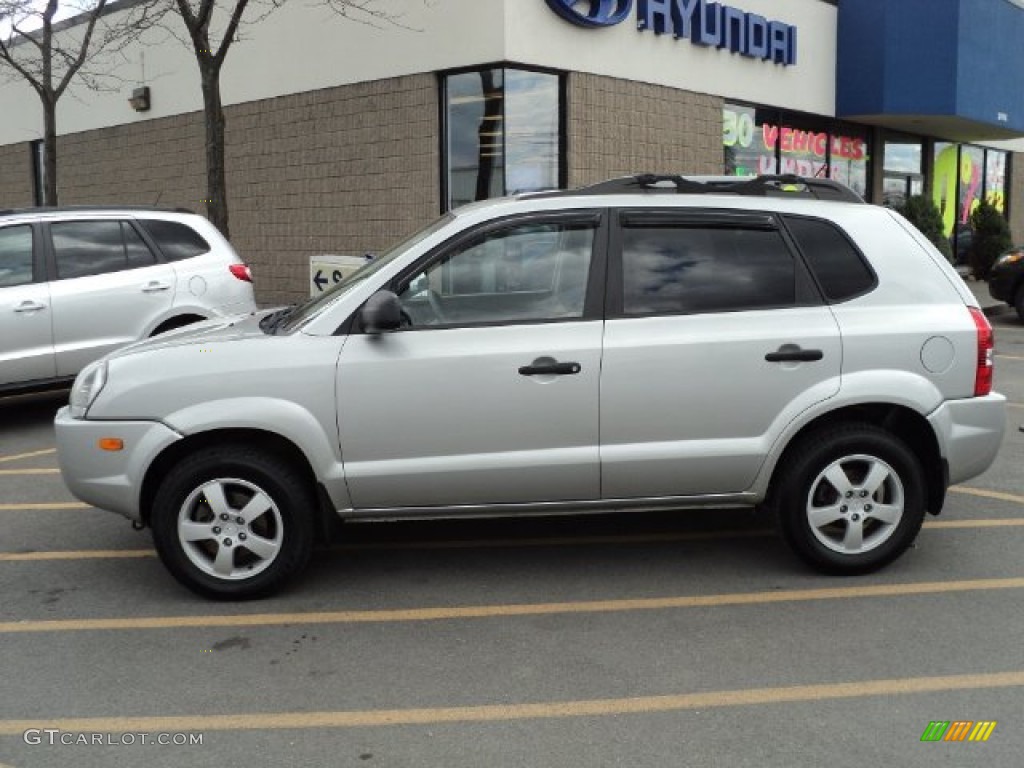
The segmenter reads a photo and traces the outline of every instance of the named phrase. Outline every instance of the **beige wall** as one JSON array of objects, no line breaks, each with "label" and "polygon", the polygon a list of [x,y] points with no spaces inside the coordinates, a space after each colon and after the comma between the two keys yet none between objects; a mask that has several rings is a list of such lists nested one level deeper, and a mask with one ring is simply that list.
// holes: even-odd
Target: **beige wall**
[{"label": "beige wall", "polygon": [[1008,203],[1010,215],[1009,220],[1013,238],[1015,244],[1024,243],[1024,153],[1011,153],[1008,184]]},{"label": "beige wall", "polygon": [[32,206],[34,202],[33,196],[32,167],[30,144],[26,142],[4,146],[0,146],[0,208],[23,207]]},{"label": "beige wall", "polygon": [[[308,297],[309,256],[320,254],[357,254],[379,252],[435,218],[439,214],[438,99],[436,79],[433,75],[417,75],[297,94],[227,108],[227,158],[231,238],[238,253],[253,267],[260,304],[290,303]],[[61,136],[58,149],[60,204],[133,204],[184,207],[203,213],[206,189],[203,128],[200,113],[189,114]],[[29,145],[23,143],[0,148],[0,167],[12,171],[0,180],[0,205],[31,205]]]},{"label": "beige wall", "polygon": [[720,97],[681,91],[666,87],[581,73],[570,73],[568,84],[568,166],[570,187],[590,184],[612,177],[644,172],[677,173],[688,175],[723,173],[722,120],[723,101]]}]

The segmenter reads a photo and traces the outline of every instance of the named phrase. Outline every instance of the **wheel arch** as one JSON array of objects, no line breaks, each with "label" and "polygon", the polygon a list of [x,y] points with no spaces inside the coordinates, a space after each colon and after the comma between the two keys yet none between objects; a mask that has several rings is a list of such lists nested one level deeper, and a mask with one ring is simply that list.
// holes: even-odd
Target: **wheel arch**
[{"label": "wheel arch", "polygon": [[150,526],[153,504],[160,484],[171,468],[184,458],[195,451],[218,446],[243,445],[249,448],[255,447],[291,465],[310,483],[310,487],[315,489],[318,505],[315,512],[317,532],[323,537],[329,536],[333,529],[335,510],[326,491],[317,478],[311,463],[301,449],[288,438],[270,431],[251,428],[224,428],[190,434],[166,447],[150,464],[143,479],[140,495],[140,518],[143,525]]},{"label": "wheel arch", "polygon": [[939,514],[944,504],[948,480],[948,466],[941,454],[938,441],[931,426],[923,415],[906,406],[888,403],[864,403],[842,407],[818,416],[802,426],[789,440],[772,467],[768,487],[768,502],[772,502],[779,479],[787,465],[787,460],[808,435],[835,425],[846,423],[869,423],[884,429],[901,439],[918,459],[925,477],[926,508],[929,513],[935,515]]},{"label": "wheel arch", "polygon": [[151,337],[170,330],[176,329],[207,320],[208,316],[202,315],[192,312],[184,312],[165,319],[161,321],[149,332],[148,336]]}]

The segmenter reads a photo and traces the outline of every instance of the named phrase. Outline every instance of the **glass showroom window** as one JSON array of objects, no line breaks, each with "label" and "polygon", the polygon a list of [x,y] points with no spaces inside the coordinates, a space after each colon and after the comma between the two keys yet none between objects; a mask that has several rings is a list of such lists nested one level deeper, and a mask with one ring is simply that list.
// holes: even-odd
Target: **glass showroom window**
[{"label": "glass showroom window", "polygon": [[752,176],[780,173],[822,178],[828,176],[846,184],[862,195],[866,195],[870,145],[866,131],[854,127],[836,124],[826,119],[781,112],[777,110],[725,103],[723,110],[724,171],[727,175]]},{"label": "glass showroom window", "polygon": [[496,68],[444,76],[446,209],[455,208],[475,200],[527,191],[564,187],[562,127],[562,78],[558,75],[514,69]]},{"label": "glass showroom window", "polygon": [[950,239],[956,257],[962,261],[972,242],[971,214],[983,198],[1006,216],[1006,186],[1007,156],[1005,152],[967,145],[936,142],[934,149],[934,163],[933,198],[943,217],[944,232]]}]

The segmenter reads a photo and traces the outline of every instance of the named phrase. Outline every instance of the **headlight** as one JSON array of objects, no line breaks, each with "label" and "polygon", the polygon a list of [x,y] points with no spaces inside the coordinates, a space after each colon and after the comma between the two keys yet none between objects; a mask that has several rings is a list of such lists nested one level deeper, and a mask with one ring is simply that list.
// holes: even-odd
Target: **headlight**
[{"label": "headlight", "polygon": [[83,419],[91,405],[107,381],[107,363],[103,361],[97,361],[84,368],[77,377],[72,388],[69,400],[71,418]]},{"label": "headlight", "polygon": [[1001,266],[1015,263],[1023,259],[1024,259],[1024,251],[1016,251],[1002,255],[996,260],[993,266]]}]

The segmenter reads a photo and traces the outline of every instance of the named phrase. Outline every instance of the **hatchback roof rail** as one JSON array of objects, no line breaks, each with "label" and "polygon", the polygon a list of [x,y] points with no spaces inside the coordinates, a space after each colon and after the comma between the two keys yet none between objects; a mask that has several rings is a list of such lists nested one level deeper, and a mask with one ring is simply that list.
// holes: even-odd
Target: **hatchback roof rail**
[{"label": "hatchback roof rail", "polygon": [[129,205],[79,205],[57,206],[40,206],[4,209],[0,209],[0,216],[32,214],[33,213],[96,212],[119,211],[154,212],[194,214],[193,210],[182,207],[168,207]]},{"label": "hatchback roof rail", "polygon": [[801,196],[824,200],[864,203],[863,198],[847,186],[829,179],[810,178],[793,175],[768,175],[750,178],[736,177],[703,177],[689,178],[679,175],[640,174],[612,179],[582,188],[539,194],[544,197],[551,196],[617,194],[641,192],[689,194],[730,194],[769,197]]}]

